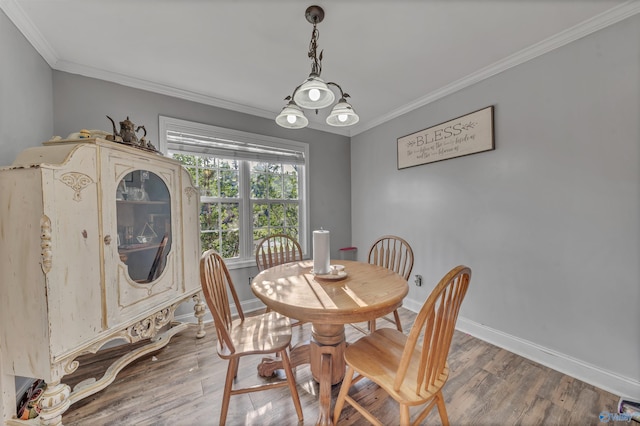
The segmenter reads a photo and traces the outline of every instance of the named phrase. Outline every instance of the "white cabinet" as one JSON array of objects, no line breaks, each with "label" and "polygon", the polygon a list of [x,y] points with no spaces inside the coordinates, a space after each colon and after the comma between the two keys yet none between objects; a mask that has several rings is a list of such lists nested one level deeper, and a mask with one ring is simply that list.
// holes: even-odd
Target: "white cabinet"
[{"label": "white cabinet", "polygon": [[[0,378],[2,420],[7,421],[15,415],[14,376],[41,378],[48,383],[40,424],[59,424],[63,412],[73,403],[106,387],[123,367],[135,359],[167,344],[170,337],[187,325],[170,327],[176,306],[193,297],[199,325],[198,337],[204,336],[202,321],[205,306],[200,298],[198,263],[200,254],[198,209],[199,198],[188,174],[178,162],[155,153],[100,139],[46,142],[41,147],[26,149],[10,167],[0,170]],[[123,339],[131,343],[150,338],[150,343],[120,359],[105,377],[79,385],[73,390],[64,384],[63,376],[78,369],[77,356],[98,351],[108,341]]]}]

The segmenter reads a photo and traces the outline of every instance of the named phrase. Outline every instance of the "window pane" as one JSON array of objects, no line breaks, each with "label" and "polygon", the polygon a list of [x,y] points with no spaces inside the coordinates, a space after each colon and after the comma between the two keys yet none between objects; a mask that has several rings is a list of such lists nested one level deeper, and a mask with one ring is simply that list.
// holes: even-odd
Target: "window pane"
[{"label": "window pane", "polygon": [[221,203],[221,218],[220,229],[225,230],[230,230],[232,229],[237,230],[239,227],[239,203]]},{"label": "window pane", "polygon": [[267,198],[268,179],[268,175],[263,173],[255,173],[251,172],[251,193],[250,197],[253,199],[263,199]]},{"label": "window pane", "polygon": [[253,224],[254,228],[259,228],[268,226],[269,208],[267,204],[253,204]]},{"label": "window pane", "polygon": [[226,170],[221,168],[220,172],[220,196],[228,198],[238,198],[239,194],[238,177],[238,170]]},{"label": "window pane", "polygon": [[181,162],[183,165],[188,166],[194,166],[198,165],[199,156],[183,154],[178,153],[174,153],[171,157]]},{"label": "window pane", "polygon": [[268,164],[263,162],[250,162],[251,173],[263,173],[267,171],[268,169]]},{"label": "window pane", "polygon": [[200,171],[200,178],[199,182],[200,192],[201,196],[211,197],[215,197],[219,196],[218,190],[217,173],[215,170],[208,169],[204,169]]},{"label": "window pane", "polygon": [[279,226],[284,226],[284,204],[271,204],[270,208],[269,217],[269,223],[272,227]]},{"label": "window pane", "polygon": [[286,229],[285,227],[284,233],[288,235],[297,240],[299,240],[298,237],[298,229],[293,227],[287,227]]},{"label": "window pane", "polygon": [[206,156],[204,157],[200,157],[201,167],[206,168],[214,168],[217,166],[217,162],[215,158]]},{"label": "window pane", "polygon": [[200,218],[201,230],[204,231],[215,230],[219,229],[218,224],[219,213],[218,208],[218,203],[201,203],[201,209]]},{"label": "window pane", "polygon": [[289,227],[297,227],[299,224],[299,206],[296,204],[287,204],[285,214],[285,224]]},{"label": "window pane", "polygon": [[253,250],[253,254],[255,254],[255,249],[258,243],[264,238],[269,235],[270,235],[270,232],[265,228],[254,228],[253,233],[253,243],[254,247]]},{"label": "window pane", "polygon": [[269,199],[283,199],[283,186],[282,175],[277,175],[271,175],[269,181],[270,186],[269,191]]},{"label": "window pane", "polygon": [[220,243],[219,238],[220,234],[217,232],[202,232],[201,235],[201,243],[203,252],[210,249],[214,249],[220,253]]},{"label": "window pane", "polygon": [[239,233],[237,229],[233,231],[225,232],[222,233],[222,240],[221,242],[222,246],[220,252],[221,256],[225,258],[231,258],[239,256]]},{"label": "window pane", "polygon": [[298,174],[296,166],[289,165],[285,165],[283,179],[284,177],[284,199],[298,199]]}]

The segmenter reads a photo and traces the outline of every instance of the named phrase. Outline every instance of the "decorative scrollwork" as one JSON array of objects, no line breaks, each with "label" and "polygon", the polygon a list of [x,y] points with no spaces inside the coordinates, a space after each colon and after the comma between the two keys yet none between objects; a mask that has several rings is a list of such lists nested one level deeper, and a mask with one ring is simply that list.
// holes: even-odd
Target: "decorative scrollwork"
[{"label": "decorative scrollwork", "polygon": [[127,329],[128,340],[132,343],[145,339],[154,337],[160,329],[169,323],[173,318],[177,303],[169,307],[165,308],[129,327]]},{"label": "decorative scrollwork", "polygon": [[184,191],[187,197],[189,205],[190,203],[191,205],[191,198],[195,196],[197,196],[198,192],[195,188],[191,187],[187,187]]},{"label": "decorative scrollwork", "polygon": [[80,365],[79,361],[75,360],[69,360],[68,362],[63,365],[63,367],[65,375],[68,374],[75,372]]},{"label": "decorative scrollwork", "polygon": [[204,321],[203,319],[205,315],[205,310],[206,306],[202,299],[200,294],[197,293],[192,296],[193,301],[195,302],[194,307],[194,314],[198,322],[198,330],[196,334],[196,338],[203,338],[206,334],[204,327]]},{"label": "decorative scrollwork", "polygon": [[93,183],[93,180],[87,175],[82,173],[76,172],[70,172],[62,175],[60,179],[62,182],[74,190],[74,201],[81,201],[81,192],[84,188]]},{"label": "decorative scrollwork", "polygon": [[51,222],[49,218],[45,215],[43,215],[40,222],[41,230],[41,253],[42,261],[41,266],[44,273],[46,274],[50,271],[52,264],[52,259],[51,226]]}]

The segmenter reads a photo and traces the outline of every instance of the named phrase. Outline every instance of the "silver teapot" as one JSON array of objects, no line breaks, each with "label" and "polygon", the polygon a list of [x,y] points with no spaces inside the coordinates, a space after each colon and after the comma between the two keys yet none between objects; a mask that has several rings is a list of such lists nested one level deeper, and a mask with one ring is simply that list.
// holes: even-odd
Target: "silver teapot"
[{"label": "silver teapot", "polygon": [[[136,127],[134,123],[130,121],[129,117],[127,116],[126,120],[120,121],[120,132],[117,131],[115,123],[113,119],[107,115],[106,117],[111,121],[113,129],[113,135],[106,136],[108,140],[110,140],[135,145],[146,144],[145,139],[147,132],[144,126],[140,126]],[[144,134],[140,140],[138,138],[136,134],[141,128],[144,132]]]}]

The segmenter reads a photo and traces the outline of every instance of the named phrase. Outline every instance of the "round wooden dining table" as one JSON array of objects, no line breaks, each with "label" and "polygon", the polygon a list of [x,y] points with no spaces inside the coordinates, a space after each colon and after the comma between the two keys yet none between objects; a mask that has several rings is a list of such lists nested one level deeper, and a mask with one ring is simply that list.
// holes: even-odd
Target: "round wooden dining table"
[{"label": "round wooden dining table", "polygon": [[[313,260],[309,260],[279,265],[262,271],[251,282],[252,291],[267,307],[288,317],[312,324],[311,341],[293,347],[290,358],[293,366],[309,363],[313,377],[320,385],[318,425],[331,425],[331,386],[341,382],[345,373],[344,350],[346,346],[345,333],[345,324],[372,320],[392,312],[400,306],[408,291],[407,281],[398,274],[386,268],[361,262],[342,260],[331,261],[332,265],[344,265],[344,271],[339,274],[316,275],[312,273]],[[277,359],[264,361],[259,367],[260,375],[269,376],[281,366]]]}]

